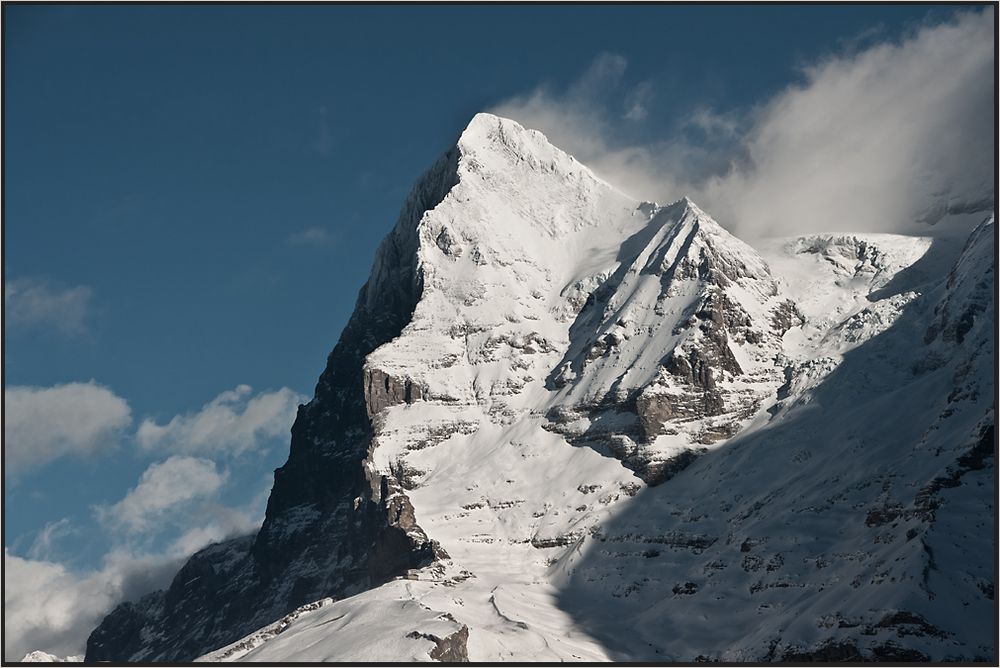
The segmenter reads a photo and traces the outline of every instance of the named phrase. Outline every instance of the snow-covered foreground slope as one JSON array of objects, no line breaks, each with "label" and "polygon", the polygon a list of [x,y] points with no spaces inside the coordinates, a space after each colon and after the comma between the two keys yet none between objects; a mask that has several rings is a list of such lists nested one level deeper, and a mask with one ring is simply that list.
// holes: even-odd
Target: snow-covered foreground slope
[{"label": "snow-covered foreground slope", "polygon": [[[993,657],[993,433],[994,225],[983,222],[963,250],[944,241],[883,235],[826,235],[770,241],[756,250],[729,234],[689,199],[663,206],[629,200],[532,130],[482,113],[411,194],[397,227],[384,242],[356,312],[293,433],[293,453],[276,482],[266,526],[251,546],[215,548],[193,562],[210,583],[187,594],[194,566],[163,595],[106,621],[91,640],[103,657],[166,658],[179,638],[210,660],[286,661],[466,659],[474,661],[617,660],[939,659]],[[132,642],[119,629],[139,627],[153,643]],[[211,611],[211,592],[222,592],[226,614]],[[239,606],[259,599],[268,605],[254,617]],[[265,613],[272,623],[240,640]]]},{"label": "snow-covered foreground slope", "polygon": [[417,602],[405,580],[386,584],[363,595],[339,602],[327,599],[302,607],[274,623],[237,642],[215,651],[198,660],[206,662],[234,661],[275,662],[338,662],[467,661],[466,644],[469,629],[446,613],[436,613]]}]

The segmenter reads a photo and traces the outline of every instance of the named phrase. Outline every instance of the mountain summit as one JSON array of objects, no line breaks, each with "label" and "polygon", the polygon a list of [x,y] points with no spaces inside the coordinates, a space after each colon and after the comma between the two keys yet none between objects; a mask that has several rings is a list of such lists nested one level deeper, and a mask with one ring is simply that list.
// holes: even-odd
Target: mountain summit
[{"label": "mountain summit", "polygon": [[297,414],[287,463],[278,469],[261,531],[206,548],[191,558],[166,590],[117,607],[89,637],[87,661],[252,660],[256,661],[547,660],[971,660],[994,655],[991,516],[994,455],[993,220],[983,221],[963,250],[910,237],[825,235],[773,241],[757,250],[733,236],[688,198],[664,205],[631,200],[534,131],[490,114],[477,114],[451,149],[416,182],[393,229],[378,248],[371,274],[309,402]]}]

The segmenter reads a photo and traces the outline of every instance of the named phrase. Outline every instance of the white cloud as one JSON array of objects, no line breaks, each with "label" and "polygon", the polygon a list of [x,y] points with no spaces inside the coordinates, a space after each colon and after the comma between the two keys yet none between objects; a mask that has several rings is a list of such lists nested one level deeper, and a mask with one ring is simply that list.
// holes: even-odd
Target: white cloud
[{"label": "white cloud", "polygon": [[[229,507],[202,499],[223,481],[211,462],[178,456],[146,470],[136,487],[117,505],[98,509],[98,515],[114,529],[138,527],[145,521],[152,534],[184,527],[180,534],[156,552],[138,551],[116,543],[104,556],[99,568],[76,573],[51,558],[51,543],[60,536],[81,531],[65,519],[49,524],[39,533],[26,558],[4,551],[4,660],[19,661],[28,651],[41,650],[61,657],[84,654],[87,636],[118,603],[136,600],[147,593],[166,587],[184,562],[191,555],[210,544],[250,533],[260,527],[270,485],[270,476],[261,477],[259,491],[242,507]],[[114,521],[124,521],[125,525],[114,525]],[[129,542],[134,537],[126,532]]]},{"label": "white cloud", "polygon": [[231,507],[218,504],[205,505],[199,511],[200,525],[191,526],[173,541],[167,550],[168,554],[180,556],[192,554],[207,545],[236,536],[246,535],[259,529],[263,520],[272,485],[272,477],[268,474],[261,477],[258,492],[241,507]]},{"label": "white cloud", "polygon": [[923,29],[899,43],[884,43],[852,56],[829,59],[808,69],[805,83],[782,92],[763,109],[746,142],[747,158],[730,172],[707,183],[706,198],[739,229],[787,234],[803,229],[906,230],[918,217],[935,215],[942,206],[978,201],[992,195],[995,166],[993,156],[994,39],[992,10],[961,15],[953,22]]},{"label": "white cloud", "polygon": [[85,627],[92,628],[111,607],[110,597],[102,583],[95,577],[77,579],[59,564],[43,561],[27,560],[8,554],[5,547],[4,560],[5,577],[4,596],[4,660],[17,662],[29,651],[45,647],[47,651],[60,656],[81,653],[81,639]]},{"label": "white cloud", "polygon": [[287,244],[294,245],[321,246],[331,243],[333,239],[333,235],[325,228],[313,226],[292,234],[287,237]]},{"label": "white cloud", "polygon": [[[649,116],[649,102],[655,92],[652,83],[645,82],[622,96],[619,91],[627,63],[623,57],[606,53],[598,56],[576,82],[563,93],[542,85],[526,95],[516,96],[489,110],[497,115],[514,119],[524,126],[542,131],[552,143],[570,153],[624,193],[638,199],[672,200],[689,190],[679,182],[687,182],[705,161],[706,149],[686,141],[681,137],[645,145],[630,144],[619,139],[619,126],[624,119],[634,125]],[[625,108],[624,115],[618,112],[619,104]]]},{"label": "white cloud", "polygon": [[38,531],[27,554],[31,559],[40,560],[52,560],[53,556],[56,551],[56,545],[61,539],[74,534],[76,530],[72,527],[68,518],[46,523],[44,527]]},{"label": "white cloud", "polygon": [[84,286],[77,286],[69,288],[59,288],[39,279],[21,278],[6,281],[4,288],[4,315],[7,326],[13,327],[53,329],[65,335],[76,335],[85,331],[85,322],[93,292],[91,288]]},{"label": "white cloud", "polygon": [[739,119],[736,113],[732,112],[725,115],[707,107],[697,107],[686,120],[687,124],[698,129],[706,135],[721,136],[728,139],[735,135],[739,126]]},{"label": "white cloud", "polygon": [[5,547],[4,554],[4,661],[19,661],[28,651],[41,650],[61,657],[84,654],[86,641],[90,633],[117,604],[125,600],[134,600],[149,592],[165,587],[179,568],[185,555],[137,555],[124,551],[113,551],[105,556],[101,569],[76,574],[60,564],[45,560],[27,559],[10,554]]},{"label": "white cloud", "polygon": [[252,388],[242,384],[231,391],[223,392],[195,413],[173,417],[166,425],[160,425],[150,419],[145,419],[137,430],[136,439],[143,449],[192,453],[239,453],[261,448],[267,440],[287,436],[299,405],[305,398],[287,387],[251,396]]},{"label": "white cloud", "polygon": [[617,54],[601,53],[565,92],[554,91],[548,86],[540,86],[528,94],[514,97],[491,110],[494,114],[515,119],[527,127],[540,130],[556,145],[572,153],[589,164],[615,151],[610,144],[617,115],[607,110],[605,100],[609,98],[621,101],[628,113],[631,102],[642,102],[640,115],[645,113],[644,105],[653,91],[651,86],[646,86],[645,91],[638,96],[634,89],[624,97],[618,92],[627,66],[627,59]]},{"label": "white cloud", "polygon": [[[228,507],[215,500],[230,476],[210,459],[178,454],[149,466],[119,502],[93,508],[100,526],[106,530],[112,546],[99,569],[77,573],[57,561],[70,536],[84,530],[64,518],[44,525],[23,556],[5,552],[5,605],[4,659],[18,661],[29,651],[40,650],[59,656],[83,654],[88,634],[115,605],[166,586],[186,557],[211,543],[252,532],[260,526],[271,480],[261,480],[261,490],[244,506]],[[45,388],[15,387],[6,388],[5,457],[8,472],[36,466],[67,453],[90,454],[118,441],[132,420],[126,402],[93,382]],[[134,437],[149,448],[204,450],[224,456],[260,447],[266,438],[286,436],[301,396],[287,389],[253,395],[250,387],[242,386],[222,394],[193,415],[178,416],[162,427],[148,420]]]},{"label": "white cloud", "polygon": [[491,109],[492,113],[517,120],[524,126],[542,131],[552,143],[572,153],[588,164],[612,151],[608,137],[610,133],[609,123],[603,104],[597,100],[603,93],[602,87],[615,87],[625,68],[625,58],[603,53],[565,93],[560,94],[545,86],[540,86],[528,94],[514,97]]},{"label": "white cloud", "polygon": [[141,533],[162,527],[160,523],[166,512],[189,502],[212,495],[220,489],[226,480],[228,474],[217,471],[215,463],[210,460],[185,456],[173,456],[162,462],[150,465],[142,475],[138,484],[120,501],[114,505],[97,507],[98,518],[105,524],[129,533]]},{"label": "white cloud", "polygon": [[625,112],[623,116],[626,120],[635,121],[640,121],[646,118],[648,114],[648,108],[653,91],[653,87],[652,83],[647,81],[639,84],[628,93],[625,98]]},{"label": "white cloud", "polygon": [[[498,105],[494,111],[536,129],[633,197],[669,201],[687,193],[734,232],[746,237],[826,231],[914,231],[917,218],[932,222],[946,209],[989,204],[994,197],[993,54],[993,9],[957,13],[951,21],[914,30],[902,39],[823,59],[803,71],[803,79],[754,109],[722,112],[697,107],[674,127],[675,137],[640,145],[625,141],[607,104],[621,84],[624,62],[609,68],[604,55],[564,94],[541,88]],[[699,136],[688,136],[693,127]]]},{"label": "white cloud", "polygon": [[[28,651],[41,650],[59,656],[84,655],[86,639],[106,614],[122,601],[133,601],[150,592],[166,587],[186,558],[209,544],[252,532],[260,526],[267,494],[265,489],[244,507],[232,508],[216,504],[204,504],[193,517],[198,520],[159,553],[137,552],[118,546],[105,555],[100,569],[76,573],[32,550],[27,558],[4,553],[5,582],[4,595],[5,620],[4,639],[4,660],[19,661]],[[146,471],[137,487],[116,508],[121,508],[136,493],[151,493],[161,501],[152,505],[162,506],[168,498],[190,497],[190,493],[172,494],[163,490],[161,483],[176,482],[177,476]],[[148,515],[148,505],[131,506],[140,515],[163,517],[163,512],[176,511],[185,503],[180,502]],[[195,484],[204,490],[212,487],[211,474],[213,467],[195,466],[195,477],[207,480],[209,484]],[[65,519],[50,525],[59,531],[75,531]],[[179,473],[186,466],[173,464],[174,474]],[[159,478],[159,483],[149,484],[149,478]]]},{"label": "white cloud", "polygon": [[5,471],[12,474],[43,465],[55,459],[69,454],[85,456],[112,448],[116,445],[123,431],[131,422],[131,411],[126,401],[108,389],[92,381],[88,383],[71,383],[47,388],[15,386],[5,388],[4,457]]},{"label": "white cloud", "polygon": [[211,519],[205,524],[192,527],[173,540],[168,549],[168,554],[181,555],[189,555],[210,544],[222,541],[230,537],[247,534],[259,529],[263,519],[262,509],[240,508],[231,508],[223,506],[209,507],[204,514]]}]

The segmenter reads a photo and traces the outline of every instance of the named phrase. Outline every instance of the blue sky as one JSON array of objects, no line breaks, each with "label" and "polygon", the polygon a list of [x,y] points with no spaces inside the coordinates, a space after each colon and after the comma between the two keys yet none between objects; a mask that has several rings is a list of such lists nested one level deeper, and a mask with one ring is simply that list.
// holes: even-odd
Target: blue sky
[{"label": "blue sky", "polygon": [[[371,6],[4,6],[4,155],[5,405],[19,431],[5,433],[5,547],[9,554],[83,574],[108,567],[111,557],[152,558],[259,520],[272,469],[284,461],[295,403],[306,400],[365,280],[377,242],[390,230],[408,187],[481,109],[509,110],[525,123],[560,104],[577,105],[581,131],[565,140],[578,156],[588,158],[588,140],[600,138],[595,163],[628,146],[655,146],[681,136],[689,171],[717,172],[743,151],[741,128],[762,128],[759,115],[790,86],[813,86],[817,62],[862,62],[858,54],[909,40],[917,29],[950,20],[955,8],[928,6]],[[141,506],[137,497],[183,479],[187,492]],[[99,413],[92,425],[66,406]]]}]

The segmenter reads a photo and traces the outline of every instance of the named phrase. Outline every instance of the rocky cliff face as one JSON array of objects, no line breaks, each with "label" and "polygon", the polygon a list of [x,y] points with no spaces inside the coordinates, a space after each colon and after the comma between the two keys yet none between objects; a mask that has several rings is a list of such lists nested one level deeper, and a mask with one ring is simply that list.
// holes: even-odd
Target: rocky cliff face
[{"label": "rocky cliff face", "polygon": [[[206,549],[191,559],[168,589],[113,611],[90,638],[87,660],[187,660],[207,653],[206,660],[398,660],[409,657],[449,660],[759,660],[821,658],[973,657],[990,653],[989,638],[961,610],[986,610],[989,545],[955,514],[968,503],[991,504],[983,482],[993,466],[992,363],[992,222],[976,231],[948,279],[942,251],[927,240],[878,235],[823,235],[776,241],[758,251],[732,236],[687,198],[664,206],[628,199],[531,129],[482,113],[416,187],[377,256],[371,277],[308,405],[299,409],[288,462],[277,473],[260,533]],[[951,536],[968,542],[965,556],[947,546]]]}]

